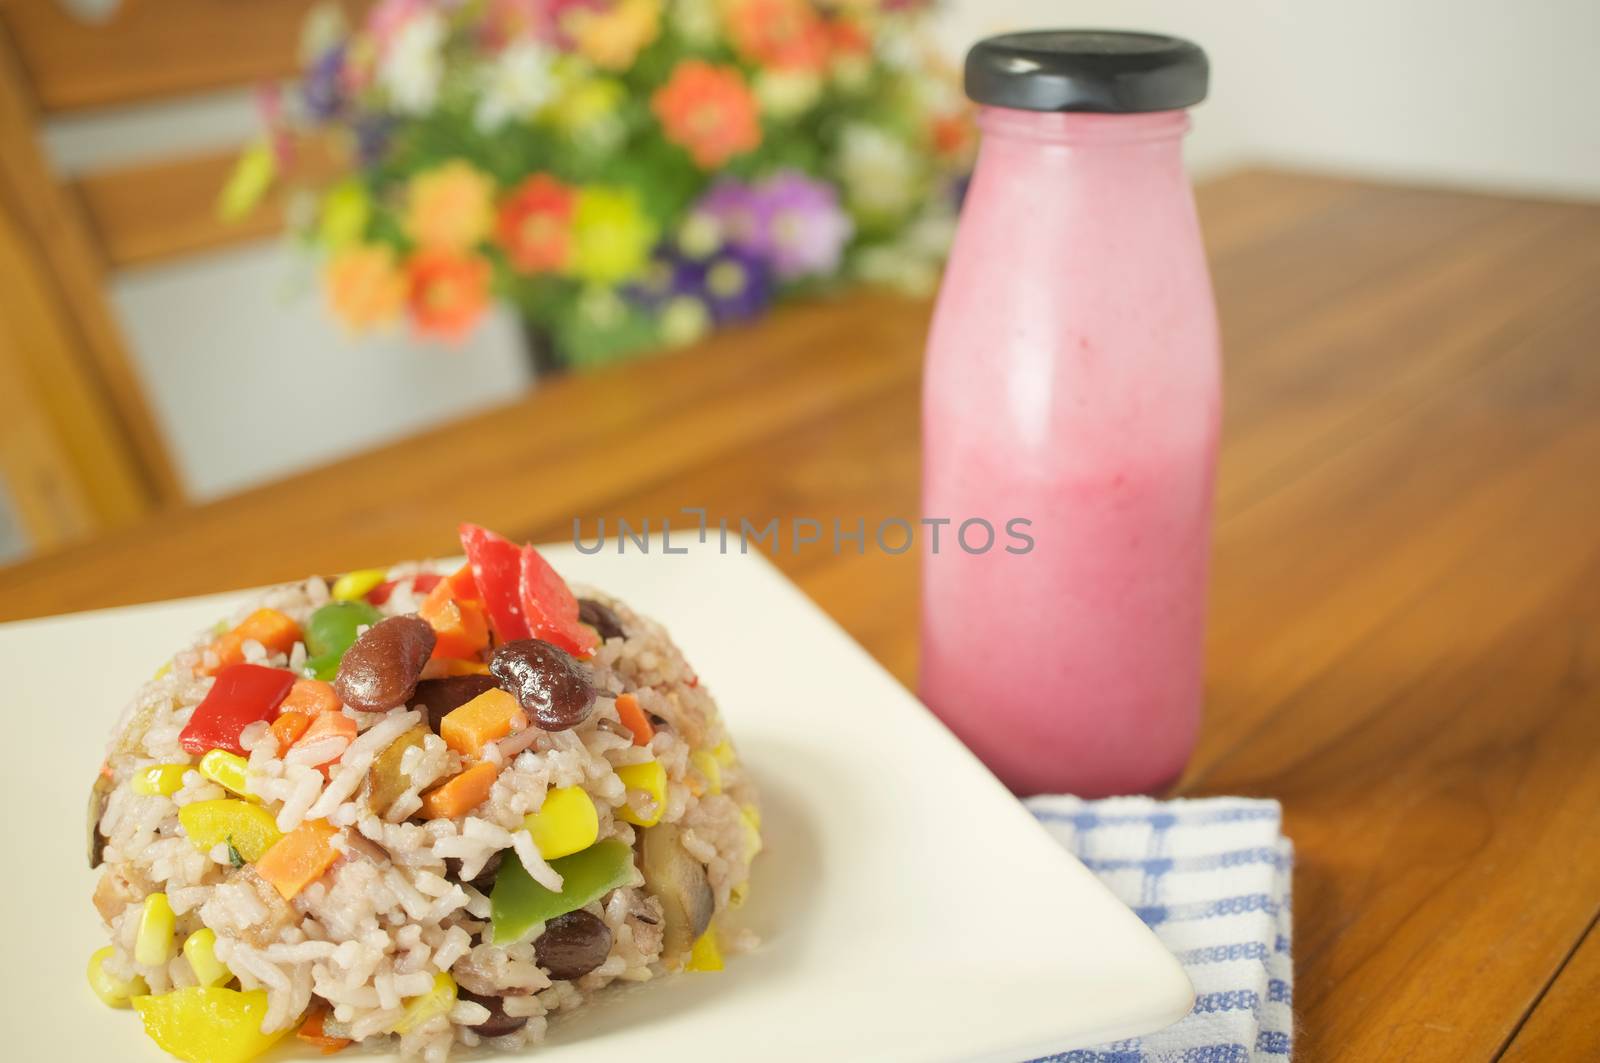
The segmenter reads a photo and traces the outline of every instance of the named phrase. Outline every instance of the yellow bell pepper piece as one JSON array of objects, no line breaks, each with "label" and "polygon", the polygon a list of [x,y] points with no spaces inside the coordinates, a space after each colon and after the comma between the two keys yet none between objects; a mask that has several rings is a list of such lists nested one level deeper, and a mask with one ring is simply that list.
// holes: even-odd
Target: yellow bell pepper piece
[{"label": "yellow bell pepper piece", "polygon": [[218,844],[226,842],[247,862],[255,862],[283,837],[272,815],[259,805],[231,798],[193,802],[179,809],[179,822],[193,844],[202,851],[208,851]]},{"label": "yellow bell pepper piece", "polygon": [[653,809],[647,817],[637,812],[631,803],[626,802],[616,810],[616,816],[624,821],[638,826],[649,827],[659,822],[665,810],[667,777],[665,769],[659,761],[653,760],[644,763],[619,767],[615,771],[630,793],[636,790],[645,792],[653,799]]},{"label": "yellow bell pepper piece", "polygon": [[395,1033],[406,1034],[439,1016],[447,1014],[453,1007],[457,998],[457,984],[448,973],[440,972],[435,976],[434,985],[429,992],[406,1001],[405,1012],[392,1029]]},{"label": "yellow bell pepper piece", "polygon": [[212,749],[204,755],[199,764],[199,771],[201,775],[240,797],[250,798],[248,790],[248,761],[243,757],[222,749]]},{"label": "yellow bell pepper piece", "polygon": [[597,810],[590,796],[580,786],[569,786],[548,792],[540,809],[525,816],[524,824],[541,856],[548,861],[576,853],[589,847],[598,839],[599,823]]},{"label": "yellow bell pepper piece", "polygon": [[763,842],[760,830],[760,815],[755,806],[747,804],[741,807],[739,815],[746,841],[744,857],[745,862],[749,863],[763,849]]},{"label": "yellow bell pepper piece", "polygon": [[174,954],[173,936],[175,931],[175,915],[165,893],[151,893],[145,898],[137,932],[134,954],[135,961],[144,966],[156,967],[166,964]]},{"label": "yellow bell pepper piece", "polygon": [[157,764],[138,769],[132,777],[132,788],[135,793],[147,796],[169,796],[182,788],[184,775],[192,768],[189,764]]},{"label": "yellow bell pepper piece", "polygon": [[723,789],[720,763],[713,752],[697,750],[691,753],[689,758],[692,765],[704,779],[708,793],[713,796],[720,795]]},{"label": "yellow bell pepper piece", "polygon": [[263,1034],[260,1030],[268,1009],[268,993],[263,989],[244,992],[217,987],[192,986],[157,995],[144,995],[133,998],[132,1005],[143,1020],[147,1034],[164,1050],[187,1063],[247,1063],[269,1049],[288,1029]]},{"label": "yellow bell pepper piece", "polygon": [[357,570],[343,574],[336,579],[331,588],[331,598],[339,601],[360,599],[385,581],[387,573],[385,569],[371,568]]},{"label": "yellow bell pepper piece", "polygon": [[689,957],[684,969],[688,971],[710,972],[724,970],[724,964],[715,927],[710,927],[692,945]]},{"label": "yellow bell pepper piece", "polygon": [[127,978],[120,978],[105,970],[104,963],[115,954],[115,946],[105,946],[91,955],[87,969],[87,975],[90,986],[99,998],[110,1007],[117,1008],[128,1007],[133,997],[148,993],[148,988],[143,978],[137,975]]},{"label": "yellow bell pepper piece", "polygon": [[232,980],[232,973],[215,955],[216,934],[212,929],[204,927],[189,935],[182,946],[182,950],[199,984],[206,987],[219,985]]}]

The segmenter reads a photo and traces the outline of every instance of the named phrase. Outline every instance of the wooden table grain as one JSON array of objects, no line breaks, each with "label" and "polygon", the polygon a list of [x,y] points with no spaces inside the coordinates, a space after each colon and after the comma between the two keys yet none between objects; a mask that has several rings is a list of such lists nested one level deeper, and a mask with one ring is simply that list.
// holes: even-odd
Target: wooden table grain
[{"label": "wooden table grain", "polygon": [[[1177,792],[1279,797],[1298,853],[1295,882],[1297,1055],[1303,1060],[1600,1060],[1600,616],[1600,208],[1252,171],[1205,185],[1199,195],[1224,325],[1227,397],[1208,654],[1207,717],[1200,747]],[[928,306],[862,295],[780,312],[757,328],[726,333],[696,349],[546,386],[509,406],[242,496],[158,517],[114,538],[0,571],[0,620],[210,591],[454,550],[452,528],[466,518],[530,539],[567,539],[574,519],[685,520],[685,506],[732,518],[857,522],[917,517],[919,364]],[[914,557],[783,547],[774,560],[902,681],[915,676],[917,583]]]}]

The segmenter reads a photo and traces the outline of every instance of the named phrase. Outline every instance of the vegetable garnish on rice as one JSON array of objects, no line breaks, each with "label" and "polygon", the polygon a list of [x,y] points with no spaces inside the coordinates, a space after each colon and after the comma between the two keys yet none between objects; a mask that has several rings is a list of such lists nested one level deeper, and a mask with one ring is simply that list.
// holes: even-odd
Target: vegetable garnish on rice
[{"label": "vegetable garnish on rice", "polygon": [[93,899],[112,941],[89,960],[89,985],[108,1006],[133,1008],[161,1048],[192,1063],[245,1063],[291,1032],[325,1052],[373,1044],[438,1063],[457,1045],[513,1049],[542,1039],[550,1013],[573,1008],[613,982],[641,982],[673,970],[720,970],[722,952],[751,942],[716,923],[747,894],[750,864],[761,847],[757,799],[708,692],[660,626],[599,592],[571,589],[538,553],[471,524],[460,529],[468,564],[448,573],[407,565],[282,586],[174,656],[123,712],[90,798],[90,861],[102,871]]}]

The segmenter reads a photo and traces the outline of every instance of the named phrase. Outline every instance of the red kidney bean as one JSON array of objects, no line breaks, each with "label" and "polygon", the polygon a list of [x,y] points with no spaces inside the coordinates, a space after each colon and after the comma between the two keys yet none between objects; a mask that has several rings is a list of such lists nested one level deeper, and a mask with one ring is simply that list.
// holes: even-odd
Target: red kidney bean
[{"label": "red kidney bean", "polygon": [[415,691],[422,671],[435,645],[436,634],[427,623],[414,614],[386,618],[363,632],[343,655],[334,684],[335,692],[343,703],[359,710],[371,712],[384,711],[406,703]]},{"label": "red kidney bean", "polygon": [[499,679],[501,686],[514,694],[535,725],[547,731],[565,730],[581,724],[592,711],[596,695],[585,668],[574,658],[556,646],[536,638],[505,643],[495,650],[490,665],[491,673]]},{"label": "red kidney bean", "polygon": [[557,917],[546,922],[544,930],[534,943],[537,964],[549,971],[552,978],[572,980],[590,972],[606,961],[612,944],[612,933],[603,920],[582,908]]},{"label": "red kidney bean", "polygon": [[415,691],[407,703],[426,710],[428,726],[434,733],[438,734],[441,719],[450,712],[497,685],[495,677],[487,675],[462,675],[423,680],[417,684]]},{"label": "red kidney bean", "polygon": [[457,992],[458,998],[483,1006],[491,1013],[484,1022],[470,1028],[483,1037],[488,1038],[501,1036],[515,1032],[525,1026],[528,1020],[524,1017],[510,1017],[504,1011],[503,997],[477,994],[458,987]]},{"label": "red kidney bean", "polygon": [[578,599],[579,609],[579,621],[595,629],[603,640],[614,638],[626,638],[627,634],[618,615],[608,606],[598,601],[590,599]]}]

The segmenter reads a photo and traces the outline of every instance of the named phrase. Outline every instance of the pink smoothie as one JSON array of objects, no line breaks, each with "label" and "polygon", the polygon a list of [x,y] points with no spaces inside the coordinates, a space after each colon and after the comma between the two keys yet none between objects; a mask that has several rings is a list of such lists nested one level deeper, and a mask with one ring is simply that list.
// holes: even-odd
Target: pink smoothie
[{"label": "pink smoothie", "polygon": [[1014,517],[1031,521],[1032,551],[1009,554],[1003,532],[995,549],[972,555],[943,535],[936,556],[924,535],[921,696],[963,740],[1018,793],[1069,792],[1090,796],[1156,790],[1178,777],[1195,745],[1202,703],[1202,652],[1211,505],[1220,402],[1218,341],[1211,290],[1180,144],[1188,123],[1184,112],[1111,115],[1031,112],[989,107],[982,112],[983,145],[933,322],[925,379],[923,511],[926,518],[986,518],[1000,530]]}]

